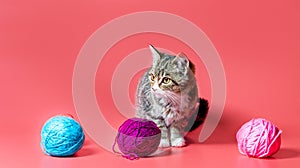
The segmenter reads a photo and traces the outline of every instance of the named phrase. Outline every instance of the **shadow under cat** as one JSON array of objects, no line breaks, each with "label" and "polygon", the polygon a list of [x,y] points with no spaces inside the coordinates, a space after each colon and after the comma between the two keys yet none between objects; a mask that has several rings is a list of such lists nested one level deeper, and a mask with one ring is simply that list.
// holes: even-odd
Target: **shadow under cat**
[{"label": "shadow under cat", "polygon": [[[239,127],[233,122],[232,117],[229,117],[225,115],[223,115],[218,124],[218,125],[211,136],[204,142],[202,143],[209,144],[217,144],[215,143],[223,144],[236,143],[235,134]],[[189,132],[186,137],[187,145],[192,144],[197,144],[199,143],[198,139],[204,122],[206,118],[209,108],[209,104],[207,100],[203,98],[200,98],[200,105],[199,107],[197,116],[195,121],[193,125],[189,131]]]}]

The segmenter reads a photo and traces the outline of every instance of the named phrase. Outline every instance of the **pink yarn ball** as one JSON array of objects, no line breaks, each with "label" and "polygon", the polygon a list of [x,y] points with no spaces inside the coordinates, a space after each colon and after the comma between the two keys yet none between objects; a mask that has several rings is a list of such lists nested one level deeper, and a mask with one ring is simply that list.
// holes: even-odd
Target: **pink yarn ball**
[{"label": "pink yarn ball", "polygon": [[237,133],[236,137],[238,144],[238,148],[240,153],[251,157],[261,158],[265,157],[269,157],[276,153],[280,149],[281,141],[281,135],[282,131],[280,130],[273,124],[269,121],[265,119],[259,118],[255,119],[253,119],[242,126]]}]

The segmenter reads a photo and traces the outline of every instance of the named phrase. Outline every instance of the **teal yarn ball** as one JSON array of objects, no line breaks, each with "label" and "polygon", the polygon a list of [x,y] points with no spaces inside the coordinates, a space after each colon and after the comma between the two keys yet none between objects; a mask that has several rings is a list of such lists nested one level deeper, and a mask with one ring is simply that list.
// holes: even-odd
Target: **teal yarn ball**
[{"label": "teal yarn ball", "polygon": [[57,156],[59,157],[70,156],[74,154],[79,150],[82,148],[84,142],[85,136],[82,128],[79,123],[72,118],[71,117],[63,116],[55,116],[47,120],[42,129],[41,134],[41,147],[44,153],[51,156]]}]

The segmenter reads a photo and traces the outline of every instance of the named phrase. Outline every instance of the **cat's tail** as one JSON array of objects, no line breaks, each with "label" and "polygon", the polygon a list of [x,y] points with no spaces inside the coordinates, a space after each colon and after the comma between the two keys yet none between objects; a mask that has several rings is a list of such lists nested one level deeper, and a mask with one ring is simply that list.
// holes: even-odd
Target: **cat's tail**
[{"label": "cat's tail", "polygon": [[[189,131],[189,132],[194,130],[200,126],[204,121],[207,115],[209,107],[209,104],[207,100],[203,98],[198,98],[198,104],[199,102],[198,109],[198,113],[196,113],[194,114],[198,116],[193,116],[191,120],[188,125],[190,129],[186,128],[188,129],[185,131]],[[190,127],[191,126],[192,124],[192,127]]]}]

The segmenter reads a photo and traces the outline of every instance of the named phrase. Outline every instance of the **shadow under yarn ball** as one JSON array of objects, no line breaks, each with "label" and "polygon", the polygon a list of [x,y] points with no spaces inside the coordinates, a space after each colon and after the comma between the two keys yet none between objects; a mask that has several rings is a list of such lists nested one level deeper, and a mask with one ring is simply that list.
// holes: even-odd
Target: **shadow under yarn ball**
[{"label": "shadow under yarn ball", "polygon": [[41,133],[41,147],[44,153],[51,156],[70,156],[74,154],[79,150],[82,148],[84,142],[85,136],[82,128],[79,123],[70,117],[64,116],[55,116],[46,121],[46,122],[43,127]]}]

